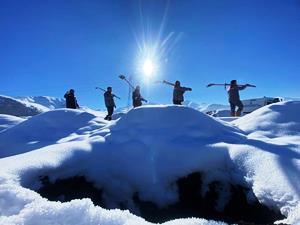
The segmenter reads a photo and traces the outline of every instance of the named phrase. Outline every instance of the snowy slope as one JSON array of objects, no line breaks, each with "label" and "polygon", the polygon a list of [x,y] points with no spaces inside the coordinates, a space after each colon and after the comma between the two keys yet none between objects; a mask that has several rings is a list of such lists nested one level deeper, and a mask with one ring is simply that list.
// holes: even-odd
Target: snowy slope
[{"label": "snowy slope", "polygon": [[33,116],[50,110],[60,108],[64,108],[65,106],[65,100],[60,98],[50,97],[46,96],[24,97],[17,97],[13,98],[13,97],[4,96],[0,95],[0,114],[4,114],[16,116],[23,117]]},{"label": "snowy slope", "polygon": [[61,98],[52,97],[46,96],[30,96],[28,97],[16,97],[16,99],[18,99],[22,101],[22,102],[29,103],[33,103],[41,105],[49,109],[53,109],[64,108],[65,106],[65,99]]},{"label": "snowy slope", "polygon": [[11,116],[10,115],[0,114],[0,132],[4,130],[14,126],[24,121],[25,120],[19,117]]},{"label": "snowy slope", "polygon": [[36,115],[40,113],[48,111],[49,109],[39,104],[26,102],[10,97],[0,95],[0,114],[6,114],[16,116],[23,116],[23,117]]},{"label": "snowy slope", "polygon": [[[91,111],[59,109],[40,114],[0,133],[0,155],[5,158],[0,159],[0,224],[32,224],[43,219],[43,224],[54,224],[58,219],[60,224],[149,224],[142,219],[131,214],[127,211],[115,210],[109,211],[93,205],[90,200],[84,199],[64,203],[48,201],[35,192],[26,188],[37,190],[41,185],[39,177],[47,175],[53,181],[78,175],[84,176],[102,190],[104,199],[108,208],[115,208],[119,202],[124,202],[131,211],[139,214],[131,197],[137,192],[141,201],[150,201],[162,207],[175,203],[179,198],[175,182],[180,178],[195,172],[201,172],[203,176],[202,185],[208,188],[213,181],[218,181],[224,184],[224,189],[220,190],[220,196],[215,206],[221,211],[230,197],[230,192],[226,191],[227,184],[239,185],[248,188],[249,202],[255,195],[261,203],[278,210],[288,218],[285,222],[293,224],[300,220],[299,208],[300,197],[300,148],[300,126],[293,124],[299,121],[295,115],[300,109],[299,102],[287,102],[261,108],[261,115],[270,114],[263,119],[266,124],[263,128],[257,114],[250,114],[231,125],[230,123],[222,122],[193,109],[180,106],[146,106],[131,110],[117,121],[107,122]],[[217,224],[216,222],[199,219],[173,220],[165,224]],[[271,140],[267,135],[262,137],[254,134],[259,129],[263,131],[270,129],[281,135]],[[286,119],[277,116],[279,112],[288,112]],[[286,125],[278,127],[278,122]]]},{"label": "snowy slope", "polygon": [[233,125],[234,124],[243,130],[249,133],[254,133],[264,135],[271,138],[291,135],[296,136],[300,136],[300,117],[299,115],[300,101],[288,101],[269,105],[256,110],[250,114],[244,116],[234,121]]}]

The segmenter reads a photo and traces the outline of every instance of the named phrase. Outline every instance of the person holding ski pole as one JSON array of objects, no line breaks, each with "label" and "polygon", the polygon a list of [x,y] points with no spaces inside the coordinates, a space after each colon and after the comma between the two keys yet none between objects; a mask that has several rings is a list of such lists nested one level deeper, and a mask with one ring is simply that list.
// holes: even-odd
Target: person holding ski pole
[{"label": "person holding ski pole", "polygon": [[107,91],[104,93],[104,97],[105,105],[107,109],[108,114],[107,115],[107,116],[103,119],[111,121],[110,120],[112,119],[112,115],[114,111],[114,107],[115,109],[116,107],[114,100],[114,97],[116,97],[112,92],[112,87],[107,87]]},{"label": "person holding ski pole", "polygon": [[147,102],[147,100],[142,97],[140,93],[140,86],[136,86],[136,87],[132,94],[133,106],[134,108],[138,107],[142,105],[142,101]]},{"label": "person holding ski pole", "polygon": [[184,96],[183,96],[186,91],[192,91],[192,88],[187,87],[183,87],[180,85],[180,81],[177,80],[175,83],[175,84],[168,82],[164,80],[163,83],[170,85],[174,87],[173,92],[173,104],[178,105],[182,105],[182,103],[184,100]]},{"label": "person holding ski pole", "polygon": [[[229,88],[227,92],[228,92],[229,101],[231,110],[231,116],[241,116],[241,113],[243,109],[243,104],[240,99],[239,92],[240,90],[244,90],[247,86],[248,88],[248,84],[242,85],[238,85],[236,80],[232,80],[230,83],[230,84]],[[237,111],[235,111],[236,107],[238,107]]]},{"label": "person holding ski pole", "polygon": [[66,108],[70,108],[75,109],[79,108],[79,106],[76,99],[75,94],[75,93],[74,89],[71,89],[65,93],[64,97],[66,100]]}]

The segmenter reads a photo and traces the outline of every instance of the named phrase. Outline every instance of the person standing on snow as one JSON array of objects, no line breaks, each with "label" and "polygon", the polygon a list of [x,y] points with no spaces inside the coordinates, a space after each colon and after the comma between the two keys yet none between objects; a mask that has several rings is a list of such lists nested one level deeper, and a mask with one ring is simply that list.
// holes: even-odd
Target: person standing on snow
[{"label": "person standing on snow", "polygon": [[80,107],[79,106],[76,99],[75,94],[75,93],[74,89],[71,89],[65,93],[64,97],[66,100],[66,108],[76,109]]},{"label": "person standing on snow", "polygon": [[136,86],[136,87],[132,94],[133,106],[134,108],[138,107],[142,105],[142,101],[147,102],[147,100],[142,97],[140,93],[140,86]]},{"label": "person standing on snow", "polygon": [[[231,111],[231,116],[241,116],[241,113],[243,109],[243,104],[240,99],[239,92],[240,90],[244,90],[248,85],[249,84],[241,85],[237,85],[237,81],[236,80],[232,80],[230,83],[230,86],[228,90],[228,94]],[[238,107],[237,111],[235,111],[236,107]]]},{"label": "person standing on snow", "polygon": [[104,97],[105,105],[107,109],[108,114],[107,115],[107,116],[103,119],[111,121],[110,120],[112,119],[112,115],[114,111],[114,107],[115,109],[116,107],[114,100],[115,95],[112,92],[112,87],[107,87],[107,91],[104,93]]},{"label": "person standing on snow", "polygon": [[174,86],[173,93],[173,104],[178,105],[182,105],[182,103],[184,100],[184,96],[183,96],[186,90],[187,91],[192,91],[192,88],[186,87],[181,87],[180,83],[181,82],[177,80],[175,83],[175,84],[165,81],[162,82],[165,83],[169,85]]}]

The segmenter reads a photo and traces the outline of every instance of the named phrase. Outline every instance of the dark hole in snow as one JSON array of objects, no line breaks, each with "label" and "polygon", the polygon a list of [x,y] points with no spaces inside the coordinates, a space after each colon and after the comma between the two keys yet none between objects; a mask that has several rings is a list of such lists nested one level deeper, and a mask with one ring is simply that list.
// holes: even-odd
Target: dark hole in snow
[{"label": "dark hole in snow", "polygon": [[75,199],[90,198],[96,206],[97,205],[104,206],[102,199],[102,191],[94,187],[93,183],[89,182],[82,176],[77,176],[69,178],[63,179],[59,179],[54,183],[50,183],[48,175],[40,179],[43,185],[37,192],[42,196],[52,201],[56,201],[65,202]]},{"label": "dark hole in snow", "polygon": [[[247,200],[246,194],[248,190],[244,187],[230,184],[227,184],[230,195],[228,201],[221,211],[216,209],[217,202],[219,198],[219,191],[222,187],[222,183],[217,181],[210,183],[209,189],[203,197],[201,193],[202,185],[201,173],[192,173],[186,177],[178,179],[177,183],[179,194],[179,201],[176,203],[164,208],[158,208],[154,203],[141,200],[138,193],[134,193],[133,200],[140,213],[140,216],[148,221],[156,223],[160,223],[171,220],[180,218],[195,217],[211,220],[223,221],[229,223],[248,225],[253,224],[273,224],[273,222],[285,218],[281,214],[270,209],[255,200],[250,203]],[[90,198],[94,204],[106,208],[102,196],[103,191],[95,187],[92,183],[87,181],[84,177],[80,176],[64,179],[58,179],[55,183],[51,183],[47,176],[40,179],[43,185],[37,192],[42,196],[50,200],[65,202],[74,199]],[[126,203],[122,202],[118,205],[120,209],[127,209]]]}]

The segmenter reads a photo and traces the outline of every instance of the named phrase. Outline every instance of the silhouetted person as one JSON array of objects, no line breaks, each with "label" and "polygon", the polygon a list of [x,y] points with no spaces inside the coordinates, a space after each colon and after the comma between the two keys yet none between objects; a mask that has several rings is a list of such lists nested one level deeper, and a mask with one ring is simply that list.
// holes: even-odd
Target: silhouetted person
[{"label": "silhouetted person", "polygon": [[170,85],[174,87],[173,92],[173,104],[178,105],[182,105],[182,103],[184,100],[184,96],[183,96],[186,90],[187,91],[192,91],[192,89],[193,88],[183,87],[180,85],[180,81],[177,80],[175,83],[175,84],[165,81],[163,82]]},{"label": "silhouetted person", "polygon": [[110,120],[112,119],[112,115],[114,111],[114,107],[115,109],[116,107],[114,100],[115,95],[112,92],[112,87],[107,87],[107,91],[104,93],[104,97],[105,105],[107,109],[108,114],[107,115],[107,116],[103,119],[111,121]]},{"label": "silhouetted person", "polygon": [[[230,83],[230,86],[228,90],[228,94],[231,111],[231,116],[241,116],[241,113],[243,109],[243,104],[240,99],[239,92],[240,90],[244,90],[248,85],[249,84],[243,85],[237,85],[237,81],[236,80],[232,80]],[[236,107],[238,107],[237,111],[235,111]]]},{"label": "silhouetted person", "polygon": [[65,93],[64,97],[66,100],[66,108],[70,108],[74,109],[79,108],[79,106],[77,102],[76,98],[74,94],[75,93],[74,89],[71,89]]},{"label": "silhouetted person", "polygon": [[142,101],[147,102],[147,100],[142,97],[140,93],[140,86],[136,86],[136,87],[132,94],[133,105],[134,109],[136,107],[138,107],[142,105]]}]

